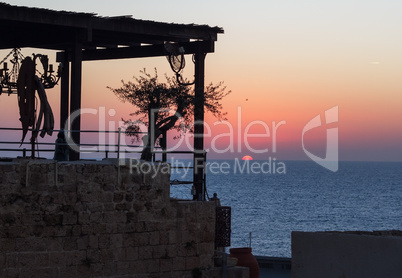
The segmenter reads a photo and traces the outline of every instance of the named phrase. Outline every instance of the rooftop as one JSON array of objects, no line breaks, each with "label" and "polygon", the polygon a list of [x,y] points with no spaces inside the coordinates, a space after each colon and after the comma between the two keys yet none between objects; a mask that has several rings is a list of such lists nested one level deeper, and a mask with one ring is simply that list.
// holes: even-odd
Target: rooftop
[{"label": "rooftop", "polygon": [[83,43],[83,49],[94,49],[98,47],[113,48],[120,46],[139,46],[143,44],[162,44],[167,41],[176,42],[205,41],[217,41],[217,33],[223,33],[223,29],[219,27],[211,27],[207,25],[188,24],[166,23],[145,20],[135,19],[130,16],[102,17],[95,14],[63,11],[56,11],[47,9],[15,6],[0,2],[0,23],[2,27],[2,37],[7,39],[0,40],[0,49],[19,47],[31,47],[58,50],[63,50],[71,47],[72,42],[79,40]]}]

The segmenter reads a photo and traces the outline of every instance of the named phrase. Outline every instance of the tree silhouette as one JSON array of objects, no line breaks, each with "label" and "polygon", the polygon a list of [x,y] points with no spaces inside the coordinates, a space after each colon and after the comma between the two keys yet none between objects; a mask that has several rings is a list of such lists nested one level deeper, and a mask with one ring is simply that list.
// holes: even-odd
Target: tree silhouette
[{"label": "tree silhouette", "polygon": [[[122,102],[129,102],[138,109],[129,115],[138,119],[134,120],[129,119],[127,120],[123,119],[126,126],[126,133],[134,137],[134,141],[140,139],[138,133],[140,130],[140,125],[144,125],[148,127],[147,135],[142,137],[144,147],[141,154],[141,159],[151,161],[152,157],[152,148],[157,142],[158,138],[169,130],[174,129],[178,130],[182,134],[186,131],[192,131],[192,124],[194,112],[194,91],[193,86],[185,86],[178,83],[176,78],[165,75],[166,83],[160,83],[158,80],[158,74],[156,68],[153,76],[144,69],[140,71],[140,77],[133,77],[134,81],[122,82],[122,86],[116,89],[108,87]],[[227,91],[222,81],[215,85],[211,83],[206,87],[204,92],[205,102],[205,110],[211,113],[218,119],[224,119],[226,113],[222,111],[222,105],[220,101],[232,91]],[[164,143],[160,142],[162,148]]]}]

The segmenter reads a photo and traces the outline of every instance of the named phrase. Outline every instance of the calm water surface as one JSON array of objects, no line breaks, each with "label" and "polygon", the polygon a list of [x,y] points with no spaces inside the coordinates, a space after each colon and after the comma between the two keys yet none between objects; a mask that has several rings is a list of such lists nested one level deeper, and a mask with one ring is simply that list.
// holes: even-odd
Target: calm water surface
[{"label": "calm water surface", "polygon": [[[252,161],[245,167],[242,161],[218,161],[214,165],[210,164],[207,176],[207,189],[210,197],[216,192],[223,205],[232,206],[232,232],[231,239],[232,247],[241,247],[249,245],[249,234],[252,233],[252,242],[253,254],[258,255],[291,257],[291,231],[365,230],[369,231],[376,230],[402,229],[402,163],[396,162],[340,162],[338,173],[333,173],[309,161],[285,161],[280,164],[276,163],[275,174],[271,162],[271,174],[267,163]],[[188,186],[172,186],[172,196],[190,198]],[[187,173],[187,177],[183,177],[183,172],[172,174],[172,179],[187,180],[193,173]],[[286,173],[278,169],[281,165],[285,167]],[[224,171],[220,171],[219,167],[223,167]]]}]

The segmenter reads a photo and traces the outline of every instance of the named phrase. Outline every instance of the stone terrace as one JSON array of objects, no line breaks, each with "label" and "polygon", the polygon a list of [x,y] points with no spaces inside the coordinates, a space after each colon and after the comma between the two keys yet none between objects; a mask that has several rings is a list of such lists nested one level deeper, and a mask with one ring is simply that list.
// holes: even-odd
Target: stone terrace
[{"label": "stone terrace", "polygon": [[215,206],[213,202],[201,202],[170,200],[170,172],[169,165],[164,163],[137,163],[142,172],[127,166],[118,167],[112,161],[94,162],[56,162],[52,160],[14,160],[10,162],[0,162],[0,277],[191,277],[200,270],[213,267],[215,220]]}]

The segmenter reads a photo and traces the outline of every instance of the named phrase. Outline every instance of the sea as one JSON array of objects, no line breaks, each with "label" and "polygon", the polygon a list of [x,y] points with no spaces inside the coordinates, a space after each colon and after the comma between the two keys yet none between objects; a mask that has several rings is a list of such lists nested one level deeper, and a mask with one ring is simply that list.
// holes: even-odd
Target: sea
[{"label": "sea", "polygon": [[[207,196],[212,197],[215,192],[222,205],[231,207],[231,247],[252,247],[253,254],[258,256],[291,257],[291,231],[357,231],[402,230],[402,162],[340,162],[338,171],[332,172],[311,161],[253,161],[231,160],[208,160],[206,175]],[[191,185],[185,184],[171,185],[171,197],[178,198],[191,199]],[[190,180],[193,174],[191,169],[172,168],[171,180],[183,181]],[[172,161],[174,166],[191,165],[190,161]]]}]

